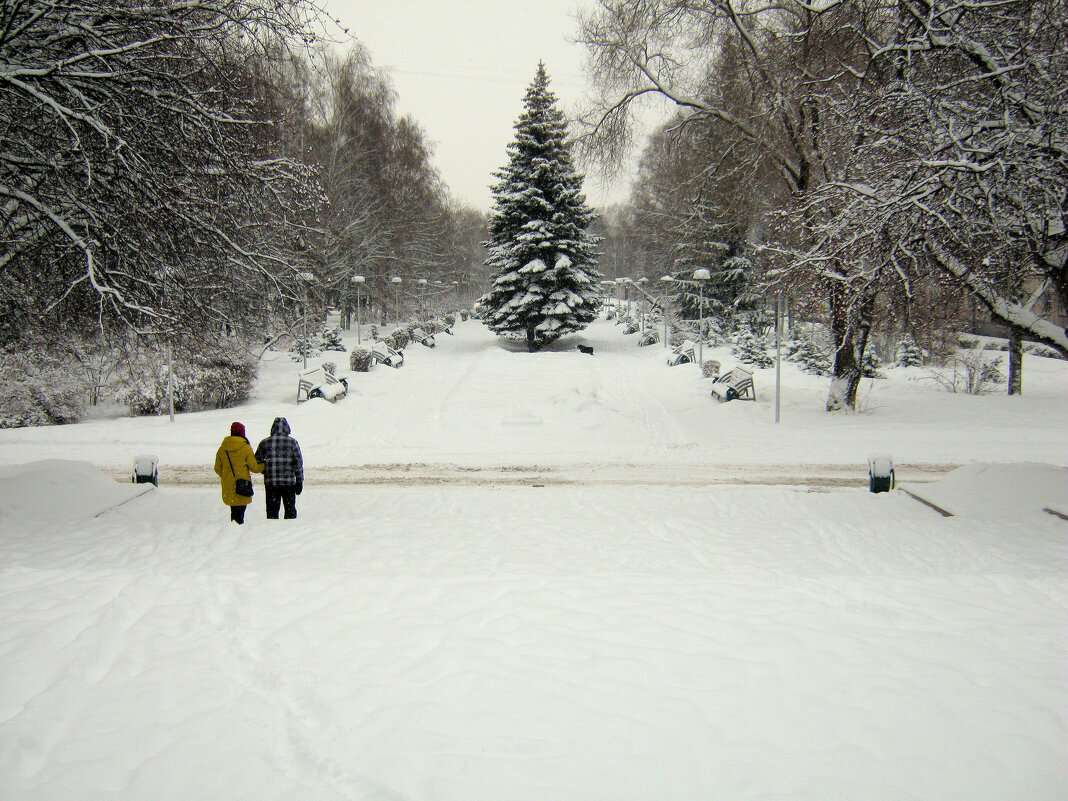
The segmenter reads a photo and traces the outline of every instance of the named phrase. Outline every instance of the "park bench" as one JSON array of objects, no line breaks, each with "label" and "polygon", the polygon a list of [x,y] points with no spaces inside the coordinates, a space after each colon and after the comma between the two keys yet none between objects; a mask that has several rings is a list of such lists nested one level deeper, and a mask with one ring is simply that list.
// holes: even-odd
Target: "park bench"
[{"label": "park bench", "polygon": [[346,395],[348,390],[348,384],[346,378],[338,378],[320,367],[300,373],[298,381],[297,403],[316,398],[321,398],[333,402]]},{"label": "park bench", "polygon": [[435,340],[433,335],[426,333],[422,328],[418,328],[411,329],[410,336],[413,341],[416,341],[425,346],[431,348],[435,347]]},{"label": "park bench", "polygon": [[398,368],[402,366],[404,358],[402,353],[385,342],[380,340],[376,340],[371,345],[371,350],[375,361],[391,367]]},{"label": "park bench", "polygon": [[657,329],[648,328],[641,336],[637,342],[638,346],[647,346],[658,343],[661,340]]},{"label": "park bench", "polygon": [[715,379],[712,386],[711,395],[721,402],[725,402],[737,399],[756,401],[753,381],[752,372],[743,367],[738,366]]},{"label": "park bench", "polygon": [[697,359],[696,352],[696,344],[691,340],[687,339],[682,342],[673,349],[666,362],[672,366],[690,363],[696,363]]}]

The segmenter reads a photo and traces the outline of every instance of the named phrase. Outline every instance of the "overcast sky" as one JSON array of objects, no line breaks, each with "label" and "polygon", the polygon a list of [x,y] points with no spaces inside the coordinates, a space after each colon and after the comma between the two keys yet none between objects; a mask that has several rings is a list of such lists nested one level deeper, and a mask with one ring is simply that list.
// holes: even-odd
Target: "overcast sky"
[{"label": "overcast sky", "polygon": [[[567,41],[577,34],[576,9],[592,6],[592,0],[402,0],[390,3],[379,0],[328,0],[327,9],[369,50],[374,66],[387,71],[398,94],[397,109],[417,120],[434,146],[435,163],[454,196],[478,209],[489,210],[492,173],[506,163],[506,146],[514,136],[514,124],[522,110],[522,97],[533,78],[539,59],[545,61],[553,90],[566,114],[572,112],[586,89],[582,70],[585,48]],[[593,205],[626,199],[626,178],[607,188],[591,175],[584,188]]]}]

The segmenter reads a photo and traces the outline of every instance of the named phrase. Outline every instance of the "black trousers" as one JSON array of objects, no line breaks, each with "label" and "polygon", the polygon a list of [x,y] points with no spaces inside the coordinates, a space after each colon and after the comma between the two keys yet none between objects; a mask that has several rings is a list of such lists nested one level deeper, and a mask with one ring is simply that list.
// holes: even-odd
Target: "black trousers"
[{"label": "black trousers", "polygon": [[231,520],[239,524],[243,524],[246,506],[242,505],[236,505],[230,507]]},{"label": "black trousers", "polygon": [[284,506],[284,519],[295,519],[297,515],[295,500],[295,488],[291,485],[265,485],[266,497],[266,519],[278,519],[280,504]]}]

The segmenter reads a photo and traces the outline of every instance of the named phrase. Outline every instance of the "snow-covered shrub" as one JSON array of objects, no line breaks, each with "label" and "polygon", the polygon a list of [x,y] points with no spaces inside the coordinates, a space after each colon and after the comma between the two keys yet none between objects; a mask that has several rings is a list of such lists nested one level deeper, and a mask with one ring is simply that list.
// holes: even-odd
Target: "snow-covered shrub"
[{"label": "snow-covered shrub", "polygon": [[89,397],[90,388],[81,377],[47,350],[34,348],[25,352],[0,351],[0,428],[8,428],[68,423],[77,421],[82,415]]},{"label": "snow-covered shrub", "polygon": [[325,361],[320,365],[325,373],[336,376],[337,366],[335,362],[329,361]]},{"label": "snow-covered shrub", "polygon": [[290,350],[290,356],[293,361],[302,361],[306,358],[313,358],[320,355],[321,352],[313,338],[310,337],[306,339],[302,338],[295,338]]},{"label": "snow-covered shrub", "polygon": [[1043,344],[1031,342],[1026,342],[1023,347],[1023,352],[1046,358],[1064,360],[1065,356],[1053,348]]},{"label": "snow-covered shrub", "polygon": [[800,338],[791,341],[789,349],[789,360],[798,363],[804,372],[816,375],[825,375],[831,370],[831,362],[830,355],[815,340],[803,334]]},{"label": "snow-covered shrub", "polygon": [[[174,361],[173,398],[175,411],[180,412],[227,408],[248,400],[256,375],[256,363],[237,354],[199,355],[183,358],[175,354]],[[161,354],[151,354],[131,362],[125,388],[118,398],[136,415],[153,415],[168,411],[168,370]]]},{"label": "snow-covered shrub", "polygon": [[404,349],[410,343],[410,336],[408,332],[405,328],[397,328],[386,340],[394,349],[399,351]]},{"label": "snow-covered shrub", "polygon": [[371,349],[362,345],[354,348],[350,354],[350,369],[355,372],[369,372],[374,363],[374,359]]},{"label": "snow-covered shrub", "polygon": [[705,343],[714,346],[719,346],[725,344],[727,340],[722,324],[717,318],[706,318],[703,323],[699,321],[699,328],[703,334]]},{"label": "snow-covered shrub", "polygon": [[949,392],[976,395],[988,394],[996,389],[1005,379],[1000,369],[1003,357],[988,359],[986,350],[959,350],[944,368],[929,371],[929,376]]},{"label": "snow-covered shrub", "polygon": [[721,369],[721,363],[716,360],[706,360],[702,366],[702,373],[705,378],[714,378],[719,376]]},{"label": "snow-covered shrub", "polygon": [[336,327],[332,329],[324,329],[319,336],[319,346],[322,351],[345,351],[345,347],[342,343],[342,332],[340,327]]},{"label": "snow-covered shrub", "polygon": [[902,367],[924,366],[926,353],[919,346],[911,336],[906,336],[898,342],[896,349],[895,366]]},{"label": "snow-covered shrub", "polygon": [[875,378],[880,379],[885,377],[881,372],[882,362],[878,355],[872,347],[865,351],[861,365],[862,376],[868,378]]},{"label": "snow-covered shrub", "polygon": [[375,324],[370,325],[370,338],[373,340],[379,340],[379,335],[378,326]]},{"label": "snow-covered shrub", "polygon": [[767,355],[765,338],[749,330],[743,330],[738,335],[735,343],[731,350],[732,354],[743,364],[751,364],[759,368],[772,367],[775,361]]}]

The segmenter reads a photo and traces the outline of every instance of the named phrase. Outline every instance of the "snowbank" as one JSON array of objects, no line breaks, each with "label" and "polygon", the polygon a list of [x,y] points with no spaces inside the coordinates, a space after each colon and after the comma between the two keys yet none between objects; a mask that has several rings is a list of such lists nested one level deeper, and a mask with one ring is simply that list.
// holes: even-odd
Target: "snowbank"
[{"label": "snowbank", "polygon": [[0,526],[40,518],[90,518],[156,488],[150,484],[120,484],[90,464],[83,462],[54,459],[0,468]]},{"label": "snowbank", "polygon": [[1068,469],[1039,463],[966,464],[937,481],[920,485],[903,485],[902,488],[955,516],[994,519],[1009,518],[1018,519],[1050,509],[1068,515]]}]

